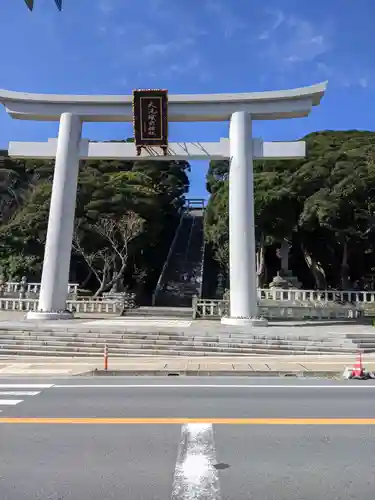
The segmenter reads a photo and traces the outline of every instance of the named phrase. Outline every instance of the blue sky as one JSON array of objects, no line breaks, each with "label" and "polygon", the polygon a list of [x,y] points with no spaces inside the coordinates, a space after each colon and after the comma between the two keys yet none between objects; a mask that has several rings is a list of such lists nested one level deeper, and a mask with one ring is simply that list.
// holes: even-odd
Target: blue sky
[{"label": "blue sky", "polygon": [[[375,129],[375,33],[373,27],[375,16],[375,0],[316,0],[312,1],[274,0],[260,2],[253,0],[64,0],[64,10],[59,14],[52,0],[36,0],[33,14],[28,11],[22,0],[0,0],[1,29],[0,34],[0,88],[32,92],[95,94],[128,94],[135,88],[166,88],[172,93],[238,92],[293,88],[328,80],[329,86],[321,105],[308,118],[256,123],[254,134],[267,140],[294,140],[312,131],[326,129]],[[57,124],[13,120],[0,108],[0,147],[6,147],[9,140],[44,140],[57,135]],[[171,123],[169,140],[217,140],[228,135],[228,123],[180,124]],[[85,124],[83,136],[96,140],[121,139],[132,135],[131,124]],[[196,162],[191,177],[191,196],[198,197],[205,195],[204,180],[208,164]]]}]

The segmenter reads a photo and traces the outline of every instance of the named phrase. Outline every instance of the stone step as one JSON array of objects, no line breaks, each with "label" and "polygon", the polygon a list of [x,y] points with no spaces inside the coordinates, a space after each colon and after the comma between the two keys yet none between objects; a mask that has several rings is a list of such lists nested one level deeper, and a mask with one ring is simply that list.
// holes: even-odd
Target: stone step
[{"label": "stone step", "polygon": [[362,341],[371,341],[375,342],[375,331],[374,329],[374,333],[363,333],[357,334],[359,333],[353,334],[346,334],[347,337],[354,340],[358,339]]},{"label": "stone step", "polygon": [[[176,342],[162,339],[127,339],[89,338],[85,339],[77,338],[70,338],[72,339],[58,337],[48,338],[38,337],[32,338],[26,337],[19,337],[0,340],[0,350],[9,346],[20,345],[32,346],[33,345],[67,345],[85,348],[85,346],[92,347],[96,347],[103,350],[105,343],[110,349],[117,348],[126,348],[133,349],[138,347],[143,348],[157,349],[162,347],[168,349],[205,349],[209,350],[213,349],[227,350],[229,351],[233,349],[264,350],[280,351],[285,350],[317,350],[317,352],[324,350],[328,352],[332,351],[353,352],[360,347],[352,342],[339,343],[319,342],[321,343],[311,342],[243,342],[245,343],[234,342],[230,340],[225,342],[213,342],[206,339],[187,339]],[[368,352],[375,349],[375,345],[365,345],[361,344],[360,348],[364,349]]]},{"label": "stone step", "polygon": [[314,342],[342,340],[353,340],[353,339],[366,341],[368,337],[363,337],[359,334],[354,337],[339,333],[323,335],[299,335],[291,330],[291,333],[282,335],[266,334],[254,334],[235,332],[223,332],[215,333],[211,330],[195,330],[192,328],[179,328],[177,332],[174,328],[163,329],[158,329],[151,326],[148,328],[145,326],[135,331],[131,330],[117,328],[116,330],[108,330],[101,326],[86,328],[68,328],[65,326],[53,329],[49,327],[36,327],[31,325],[20,329],[15,328],[9,329],[4,329],[0,328],[0,339],[7,336],[24,335],[39,335],[75,337],[80,336],[84,337],[89,336],[100,338],[108,337],[109,338],[143,338],[147,337],[154,338],[167,338],[171,340],[177,340],[185,338],[205,338],[216,341],[228,339],[232,339],[240,342],[250,340],[262,340],[266,341],[275,340],[279,340],[314,341]]},{"label": "stone step", "polygon": [[160,317],[172,319],[181,318],[187,318],[192,319],[193,315],[192,307],[161,307],[143,306],[141,307],[127,310],[125,313],[125,317],[147,317],[147,318],[151,317],[160,318]]},{"label": "stone step", "polygon": [[313,339],[311,338],[303,340],[291,337],[277,338],[255,338],[251,337],[247,338],[239,337],[216,337],[196,335],[172,335],[152,333],[134,334],[130,335],[126,333],[114,334],[93,333],[81,334],[65,332],[54,332],[50,334],[43,332],[9,332],[9,334],[0,334],[0,346],[8,343],[17,341],[25,343],[29,343],[34,341],[51,342],[57,341],[64,342],[76,342],[80,344],[90,343],[111,345],[115,343],[125,344],[147,344],[156,345],[160,344],[171,345],[216,345],[220,347],[224,347],[230,345],[235,345],[239,347],[272,346],[270,347],[287,346],[312,346],[332,348],[353,348],[357,345],[370,348],[374,347],[374,343],[366,343],[354,342],[350,339],[344,337],[338,338]]},{"label": "stone step", "polygon": [[[216,352],[232,354],[236,353],[245,354],[267,352],[292,352],[297,351],[321,353],[341,352],[355,352],[355,348],[351,348],[336,346],[294,345],[266,345],[248,344],[244,345],[232,344],[221,345],[216,343],[197,343],[193,342],[185,343],[157,343],[132,343],[123,342],[107,345],[111,352],[132,352],[161,351],[178,351],[180,354],[186,351],[203,352],[211,353]],[[0,353],[9,348],[23,350],[42,348],[48,350],[54,350],[58,353],[60,350],[78,352],[82,351],[103,353],[104,343],[100,344],[96,342],[83,342],[60,340],[52,340],[48,341],[36,340],[27,341],[23,340],[9,340],[4,343],[0,343]]]},{"label": "stone step", "polygon": [[79,335],[62,332],[49,335],[41,333],[12,334],[0,336],[0,346],[8,343],[17,342],[29,343],[37,341],[46,342],[75,342],[81,344],[120,344],[146,344],[155,345],[159,344],[172,345],[216,345],[224,347],[229,345],[241,347],[252,346],[302,346],[309,345],[323,347],[348,347],[353,346],[352,341],[347,339],[326,339],[316,340],[310,339],[306,341],[285,338],[277,339],[236,338],[230,337],[214,338],[207,336],[181,336],[177,338],[166,335],[160,335],[146,334],[129,336],[126,334],[117,335],[103,334],[91,334]]},{"label": "stone step", "polygon": [[267,336],[223,335],[215,336],[207,334],[177,333],[141,332],[132,333],[125,332],[117,333],[90,332],[86,333],[59,331],[52,332],[36,331],[29,332],[19,331],[0,332],[0,340],[13,339],[17,338],[26,340],[35,339],[40,339],[45,340],[58,338],[68,340],[78,339],[81,341],[132,341],[136,342],[141,341],[162,341],[179,343],[180,342],[198,341],[214,343],[236,343],[240,344],[255,343],[266,344],[299,343],[303,344],[307,343],[312,344],[342,345],[345,344],[350,345],[354,342],[344,336],[336,336],[316,338],[311,337],[287,336]]},{"label": "stone step", "polygon": [[[357,348],[342,346],[324,346],[304,345],[300,346],[296,345],[250,345],[240,346],[236,345],[198,344],[154,344],[138,344],[124,343],[122,344],[107,344],[108,348],[111,352],[120,351],[133,351],[138,350],[147,351],[153,351],[162,349],[169,351],[177,351],[182,352],[186,350],[193,351],[216,352],[234,353],[269,352],[279,353],[283,352],[306,351],[320,353],[324,352],[329,353],[339,351],[345,353],[355,352]],[[65,348],[77,350],[104,352],[104,344],[71,342],[60,341],[48,342],[42,341],[24,342],[17,340],[0,345],[0,353],[5,349],[12,348],[27,349],[43,347],[59,350]]]},{"label": "stone step", "polygon": [[[110,357],[144,357],[148,356],[175,357],[183,356],[186,357],[200,357],[204,356],[215,357],[251,357],[255,355],[262,355],[275,354],[275,351],[265,350],[252,350],[251,353],[233,353],[194,351],[174,351],[158,349],[159,350],[129,350],[121,352],[117,351],[110,353]],[[0,356],[42,356],[75,357],[86,357],[103,358],[103,352],[93,352],[78,350],[63,350],[49,349],[45,347],[40,348],[24,349],[14,348],[0,349]],[[279,355],[310,355],[315,356],[318,354],[342,354],[342,351],[330,351],[329,353],[323,352],[318,353],[302,350],[299,351],[284,351],[276,353]]]}]

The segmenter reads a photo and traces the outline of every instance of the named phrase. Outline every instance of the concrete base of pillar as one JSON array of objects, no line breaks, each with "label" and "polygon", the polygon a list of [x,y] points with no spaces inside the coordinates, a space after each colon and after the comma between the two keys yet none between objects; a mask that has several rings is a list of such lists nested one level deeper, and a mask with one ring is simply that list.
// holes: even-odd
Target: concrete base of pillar
[{"label": "concrete base of pillar", "polygon": [[43,312],[45,311],[29,311],[26,316],[26,319],[35,320],[39,320],[43,321],[47,320],[66,320],[71,319],[74,317],[73,313],[67,310],[65,311],[61,311],[57,312],[49,311]]},{"label": "concrete base of pillar", "polygon": [[227,317],[222,317],[221,320],[221,324],[231,326],[249,326],[256,327],[254,326],[261,327],[268,326],[268,320],[264,318],[247,318]]}]

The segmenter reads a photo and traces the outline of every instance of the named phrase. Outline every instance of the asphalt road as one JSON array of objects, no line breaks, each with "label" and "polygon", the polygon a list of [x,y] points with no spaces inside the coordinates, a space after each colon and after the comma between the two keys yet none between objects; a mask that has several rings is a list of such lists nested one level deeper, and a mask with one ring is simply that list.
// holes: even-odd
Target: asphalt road
[{"label": "asphalt road", "polygon": [[372,498],[375,485],[375,477],[373,473],[375,422],[375,386],[374,382],[301,380],[208,377],[202,378],[80,378],[56,379],[0,378],[0,496],[2,500],[77,500],[137,499],[144,500],[238,500],[242,499],[271,500],[327,500]]}]

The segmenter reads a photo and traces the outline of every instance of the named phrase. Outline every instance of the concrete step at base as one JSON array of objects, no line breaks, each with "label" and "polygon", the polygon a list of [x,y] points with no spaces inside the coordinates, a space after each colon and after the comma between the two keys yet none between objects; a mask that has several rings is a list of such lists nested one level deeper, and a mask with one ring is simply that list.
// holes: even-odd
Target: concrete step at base
[{"label": "concrete step at base", "polygon": [[[355,349],[332,347],[300,346],[252,346],[238,347],[226,346],[224,347],[216,345],[211,346],[205,345],[167,345],[163,344],[157,345],[127,344],[117,344],[109,347],[109,353],[144,353],[148,352],[153,354],[162,351],[167,353],[172,352],[182,355],[186,352],[206,353],[239,354],[264,353],[277,353],[275,354],[299,352],[310,353],[355,352]],[[104,348],[95,344],[83,345],[78,343],[55,342],[49,343],[38,341],[30,343],[26,343],[16,342],[5,345],[0,348],[0,354],[7,350],[11,349],[26,352],[30,350],[38,350],[53,351],[57,353],[63,351],[75,353],[79,352],[103,354]]]},{"label": "concrete step at base", "polygon": [[159,318],[163,317],[167,317],[171,319],[176,319],[185,318],[192,319],[193,315],[193,311],[191,307],[153,307],[141,307],[134,309],[130,309],[125,311],[124,318],[137,317],[135,318],[144,317],[150,318],[152,317]]},{"label": "concrete step at base", "polygon": [[[252,357],[255,355],[276,354],[273,351],[268,352],[264,351],[257,352],[257,349],[248,354],[242,353],[224,353],[187,351],[179,353],[177,352],[160,350],[148,352],[144,350],[138,353],[131,351],[120,353],[117,352],[111,353],[110,357],[114,358],[135,357],[141,357],[158,356],[170,358],[189,357],[200,357],[204,356],[211,357],[229,357]],[[25,357],[34,356],[69,357],[92,358],[100,359],[103,357],[95,353],[81,352],[63,351],[36,349],[29,350],[5,349],[0,351],[0,355]],[[290,356],[291,354],[300,355],[309,355],[316,356],[317,352],[300,351],[288,352],[284,351],[277,354]],[[336,352],[320,353],[321,354],[342,354],[341,350]]]},{"label": "concrete step at base", "polygon": [[118,337],[112,338],[108,336],[98,337],[90,335],[78,336],[73,336],[68,334],[50,335],[30,334],[23,335],[19,334],[6,337],[1,335],[0,342],[0,346],[16,342],[28,344],[32,342],[61,343],[84,345],[91,345],[89,344],[102,345],[107,344],[108,346],[121,344],[122,345],[138,344],[147,345],[158,345],[162,344],[169,345],[201,345],[226,347],[227,346],[237,347],[256,346],[302,346],[333,347],[352,347],[353,343],[344,339],[341,342],[337,340],[333,341],[322,340],[320,341],[306,341],[279,339],[278,340],[246,339],[239,340],[231,338],[223,338],[218,341],[207,337],[182,337],[177,340],[169,339],[168,336],[159,336],[145,335],[134,338],[130,338],[125,335]]},{"label": "concrete step at base", "polygon": [[[226,341],[243,343],[247,342],[260,341],[267,342],[276,341],[323,342],[351,342],[353,338],[348,338],[345,334],[341,335],[314,336],[285,334],[287,335],[253,335],[245,333],[227,334],[228,333],[217,334],[189,331],[173,332],[145,330],[146,331],[120,331],[86,330],[47,330],[43,329],[27,330],[0,330],[0,339],[11,337],[42,335],[52,337],[83,338],[114,339],[165,339],[176,341],[195,338],[204,339],[211,342],[217,342]],[[361,337],[357,337],[355,341],[362,341]],[[375,336],[373,341],[375,344]],[[364,342],[368,339],[363,339]]]},{"label": "concrete step at base", "polygon": [[[243,348],[235,347],[206,346],[192,345],[157,345],[153,346],[147,345],[119,345],[107,346],[111,354],[117,352],[149,352],[153,353],[162,350],[168,352],[177,352],[181,354],[186,351],[193,352],[220,353],[227,354],[242,353],[249,354],[254,352],[259,353],[263,352],[268,353],[272,352],[273,354],[292,353],[298,351],[313,353],[328,353],[338,352],[345,353],[352,353],[357,352],[355,348],[324,347],[318,348],[314,346],[273,347],[271,346],[247,346]],[[60,343],[48,344],[41,342],[35,342],[31,344],[14,343],[2,346],[0,349],[0,354],[9,349],[16,349],[20,351],[24,351],[36,349],[43,349],[58,352],[62,350],[68,350],[72,352],[85,352],[102,354],[104,350],[103,346],[96,346],[95,344],[83,345]]]}]

